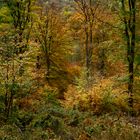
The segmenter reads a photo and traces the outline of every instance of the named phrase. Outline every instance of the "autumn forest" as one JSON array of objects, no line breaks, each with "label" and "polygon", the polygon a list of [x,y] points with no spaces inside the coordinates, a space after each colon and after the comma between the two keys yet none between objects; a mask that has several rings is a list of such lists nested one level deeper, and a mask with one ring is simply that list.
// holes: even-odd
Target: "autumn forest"
[{"label": "autumn forest", "polygon": [[140,23],[140,0],[0,0],[0,140],[140,140]]}]

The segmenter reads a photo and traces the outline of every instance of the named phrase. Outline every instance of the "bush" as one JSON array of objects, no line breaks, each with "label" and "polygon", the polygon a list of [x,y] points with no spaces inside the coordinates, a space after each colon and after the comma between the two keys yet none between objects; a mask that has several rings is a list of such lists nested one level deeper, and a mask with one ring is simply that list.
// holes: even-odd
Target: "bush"
[{"label": "bush", "polygon": [[76,87],[72,86],[69,87],[67,92],[65,94],[65,99],[66,99],[64,103],[65,107],[75,108],[76,107],[80,109],[78,110],[85,111],[91,111],[95,114],[97,114],[113,112],[115,113],[117,111],[127,112],[129,111],[128,102],[127,104],[128,95],[123,93],[122,95],[122,93],[123,87],[115,87],[115,81],[114,81],[110,79],[103,79],[105,80],[101,80],[100,83],[98,83],[88,90],[86,91],[79,91]]}]

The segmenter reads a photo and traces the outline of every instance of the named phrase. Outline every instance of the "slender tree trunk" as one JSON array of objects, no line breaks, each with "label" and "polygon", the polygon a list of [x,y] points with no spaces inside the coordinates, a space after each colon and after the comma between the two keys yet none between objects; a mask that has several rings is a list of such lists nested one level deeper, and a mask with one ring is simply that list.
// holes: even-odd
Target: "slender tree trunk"
[{"label": "slender tree trunk", "polygon": [[89,58],[90,60],[89,55],[89,42],[88,44],[89,40],[89,37],[88,32],[86,27],[85,31],[86,35],[85,45],[86,51],[86,75],[87,81],[87,85],[89,85],[90,69],[90,65],[89,60],[90,62]]},{"label": "slender tree trunk", "polygon": [[46,56],[47,70],[47,80],[49,78],[50,74],[50,68],[51,64],[50,59],[50,53],[52,41],[52,35],[50,38],[49,36],[48,47],[46,47]]},{"label": "slender tree trunk", "polygon": [[6,74],[5,87],[5,113],[6,117],[7,115],[8,110],[7,112],[8,108],[7,110],[8,104],[8,86],[9,76],[8,72],[9,74],[9,70],[8,59],[7,61]]},{"label": "slender tree trunk", "polygon": [[93,49],[93,38],[92,27],[92,23],[90,23],[89,37],[89,61],[90,69],[89,67],[90,76],[93,77],[92,67],[92,63]]},{"label": "slender tree trunk", "polygon": [[129,77],[128,90],[130,95],[129,100],[129,105],[132,109],[133,107],[134,102],[133,99],[133,92],[134,76],[134,65],[135,51],[135,47],[136,31],[135,27],[136,21],[136,11],[135,13],[136,9],[136,0],[129,0],[130,17],[130,21],[128,22],[132,23],[128,25],[130,26],[129,29],[130,27],[131,37],[131,47],[129,57],[130,55],[129,66]]},{"label": "slender tree trunk", "polygon": [[46,56],[47,69],[47,75],[46,73],[47,80],[49,78],[50,74],[50,59],[48,53]]}]

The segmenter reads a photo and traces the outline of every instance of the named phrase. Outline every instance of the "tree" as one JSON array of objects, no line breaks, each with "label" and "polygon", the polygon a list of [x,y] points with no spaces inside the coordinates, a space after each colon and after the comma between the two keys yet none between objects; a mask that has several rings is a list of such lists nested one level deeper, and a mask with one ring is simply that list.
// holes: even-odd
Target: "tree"
[{"label": "tree", "polygon": [[88,1],[84,0],[75,0],[75,2],[77,5],[79,13],[83,16],[84,31],[85,35],[85,49],[86,55],[85,53],[86,63],[86,68],[87,78],[87,82],[88,84],[86,85],[90,85],[91,83],[92,78],[93,80],[93,50],[94,46],[93,41],[93,29],[95,25],[96,27],[96,21],[97,23],[96,17],[98,14],[100,10],[98,1],[95,2],[91,0]]},{"label": "tree", "polygon": [[133,90],[134,84],[133,86],[134,82],[134,63],[135,55],[136,39],[136,0],[132,0],[124,1],[126,0],[121,0],[122,11],[123,15],[123,22],[125,27],[124,32],[125,30],[125,34],[127,46],[127,52],[128,68],[129,77],[128,86],[128,92],[130,97],[129,98],[129,105],[132,109],[133,107],[134,102],[133,99]]},{"label": "tree", "polygon": [[68,35],[67,21],[66,20],[63,16],[63,14],[57,5],[51,4],[50,3],[44,4],[46,3],[41,4],[39,3],[40,8],[39,9],[37,13],[38,14],[38,18],[36,19],[34,27],[35,31],[36,31],[34,35],[36,39],[37,43],[39,47],[39,51],[37,55],[41,54],[40,59],[42,66],[41,68],[43,69],[45,74],[45,78],[50,85],[54,85],[60,90],[65,90],[67,87],[67,83],[69,83],[71,78],[72,77],[68,78],[69,73],[67,69],[68,62],[66,58],[68,57],[70,50],[71,44],[71,40],[69,36]]},{"label": "tree", "polygon": [[6,17],[7,21],[6,22],[4,17],[3,19],[4,19],[1,24],[1,25],[4,29],[5,30],[1,30],[2,35],[1,36],[1,42],[2,46],[1,47],[2,53],[3,55],[1,56],[2,68],[3,72],[5,73],[3,78],[5,87],[5,113],[7,119],[12,113],[13,107],[13,101],[18,91],[20,83],[19,84],[18,78],[22,76],[24,69],[23,65],[21,65],[21,62],[23,58],[22,56],[27,49],[28,43],[29,42],[30,30],[27,31],[29,24],[31,20],[31,9],[33,2],[32,0],[25,1],[19,0],[21,1],[11,0],[7,0],[4,4],[5,9],[7,14]]}]

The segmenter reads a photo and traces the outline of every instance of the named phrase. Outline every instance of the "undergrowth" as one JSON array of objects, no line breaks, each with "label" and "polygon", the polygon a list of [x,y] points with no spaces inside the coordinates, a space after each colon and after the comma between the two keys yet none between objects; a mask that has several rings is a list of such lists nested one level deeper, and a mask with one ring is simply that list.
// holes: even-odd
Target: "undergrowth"
[{"label": "undergrowth", "polygon": [[[50,139],[59,140],[140,140],[140,118],[138,114],[134,117],[128,116],[129,108],[127,105],[127,94],[122,94],[120,88],[116,86],[113,82],[109,80],[105,80],[100,83],[94,86],[88,91],[84,90],[79,92],[76,87],[70,86],[68,90],[65,94],[65,100],[61,100],[57,99],[57,90],[46,87],[46,88],[34,94],[30,97],[26,98],[26,104],[22,101],[22,108],[16,110],[8,121],[0,120],[0,140],[52,140]],[[20,104],[16,100],[15,105]],[[30,101],[33,97],[34,102]]]}]

